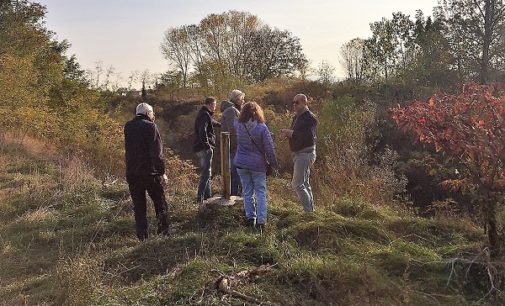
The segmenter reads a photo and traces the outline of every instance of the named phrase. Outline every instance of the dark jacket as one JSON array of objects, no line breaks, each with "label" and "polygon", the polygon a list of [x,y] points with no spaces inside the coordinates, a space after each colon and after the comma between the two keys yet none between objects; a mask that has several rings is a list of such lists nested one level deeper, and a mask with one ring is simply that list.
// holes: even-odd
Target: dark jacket
[{"label": "dark jacket", "polygon": [[197,152],[211,148],[215,148],[216,144],[216,138],[214,128],[214,126],[219,127],[222,125],[213,119],[212,118],[213,113],[209,111],[207,107],[203,106],[198,113],[195,121],[194,130],[194,142],[193,151]]},{"label": "dark jacket", "polygon": [[156,176],[165,174],[165,167],[163,157],[162,142],[159,131],[155,123],[150,120],[146,115],[138,115],[127,123],[124,128],[125,144],[126,177],[129,183],[139,177]]},{"label": "dark jacket", "polygon": [[313,113],[309,110],[308,110],[294,117],[291,127],[293,133],[289,141],[290,150],[293,152],[296,152],[308,147],[314,146],[316,139],[316,127],[318,122]]}]

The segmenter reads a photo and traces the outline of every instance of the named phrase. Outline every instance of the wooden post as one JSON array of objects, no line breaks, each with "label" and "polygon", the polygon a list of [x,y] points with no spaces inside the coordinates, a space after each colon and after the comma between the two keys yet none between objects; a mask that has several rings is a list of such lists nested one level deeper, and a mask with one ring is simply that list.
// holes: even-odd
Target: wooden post
[{"label": "wooden post", "polygon": [[222,195],[224,199],[229,200],[231,192],[230,161],[230,136],[229,132],[221,132],[221,170],[223,186],[223,195]]}]

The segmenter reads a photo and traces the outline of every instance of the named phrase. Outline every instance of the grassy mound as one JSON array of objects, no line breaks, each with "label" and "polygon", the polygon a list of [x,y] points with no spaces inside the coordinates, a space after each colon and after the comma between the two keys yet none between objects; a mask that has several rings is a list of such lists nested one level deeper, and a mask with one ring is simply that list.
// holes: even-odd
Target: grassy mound
[{"label": "grassy mound", "polygon": [[[0,299],[3,305],[29,304],[112,305],[161,305],[194,304],[207,305],[242,304],[246,301],[235,294],[218,291],[214,283],[225,276],[234,280],[231,289],[260,301],[286,305],[395,305],[404,304],[427,305],[439,304],[452,305],[505,303],[499,292],[493,291],[484,262],[485,254],[481,252],[484,233],[466,220],[435,220],[418,218],[390,207],[377,207],[361,199],[342,197],[334,203],[318,202],[317,213],[304,214],[289,188],[289,183],[285,178],[269,179],[269,224],[263,233],[243,226],[243,210],[241,206],[211,208],[202,214],[191,202],[194,190],[174,185],[167,191],[170,208],[170,237],[153,236],[144,243],[136,241],[131,201],[126,184],[119,182],[102,182],[95,179],[85,166],[76,161],[57,162],[36,157],[22,145],[9,145],[0,150],[0,245],[2,257],[0,264]],[[251,271],[261,266],[270,267],[265,274],[245,277],[244,271]],[[493,263],[494,285],[498,285],[503,268]],[[154,211],[149,207],[150,229],[154,231]]]}]

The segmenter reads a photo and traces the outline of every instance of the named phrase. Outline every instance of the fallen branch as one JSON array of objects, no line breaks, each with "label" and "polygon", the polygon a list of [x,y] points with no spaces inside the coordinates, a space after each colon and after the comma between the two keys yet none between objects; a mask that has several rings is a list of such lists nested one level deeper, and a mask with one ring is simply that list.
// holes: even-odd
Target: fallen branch
[{"label": "fallen branch", "polygon": [[233,297],[239,298],[249,302],[261,305],[273,306],[277,306],[279,304],[275,304],[268,301],[265,302],[255,298],[251,296],[246,295],[235,290],[231,289],[230,283],[231,283],[230,279],[227,277],[221,277],[217,282],[217,289],[222,292],[230,295]]},{"label": "fallen branch", "polygon": [[233,275],[227,275],[222,272],[217,270],[212,271],[220,274],[220,276],[216,282],[214,282],[215,287],[218,291],[236,298],[239,298],[245,301],[256,304],[260,305],[275,306],[279,305],[268,301],[262,301],[254,297],[244,294],[231,288],[246,283],[259,276],[267,273],[271,271],[275,265],[263,265],[254,269],[241,271]]}]

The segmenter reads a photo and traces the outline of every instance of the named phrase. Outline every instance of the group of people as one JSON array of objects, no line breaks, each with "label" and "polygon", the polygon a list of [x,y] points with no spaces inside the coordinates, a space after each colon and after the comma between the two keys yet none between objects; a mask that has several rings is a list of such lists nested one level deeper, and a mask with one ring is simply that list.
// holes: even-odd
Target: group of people
[{"label": "group of people", "polygon": [[[215,127],[230,133],[230,156],[231,196],[243,196],[246,225],[263,229],[267,222],[267,190],[266,186],[267,168],[279,168],[271,132],[265,122],[264,114],[260,105],[253,101],[245,103],[245,94],[239,90],[234,90],[230,93],[229,101],[222,101],[220,107],[222,115],[220,122],[213,118],[217,105],[216,98],[206,97],[195,119],[193,149],[200,163],[200,177],[196,201],[201,206],[212,196],[211,177],[212,161],[216,145]],[[168,235],[167,206],[163,190],[168,183],[163,158],[161,137],[154,120],[153,108],[144,102],[136,107],[136,116],[125,125],[126,176],[134,207],[137,235],[140,240],[148,238],[146,211],[146,190],[153,201],[158,225],[158,234]],[[297,94],[292,101],[293,110],[295,114],[290,128],[280,130],[281,137],[288,140],[294,163],[292,185],[306,213],[314,211],[314,200],[310,184],[310,169],[316,158],[316,132],[317,120],[308,107],[308,98],[303,94]]]}]

